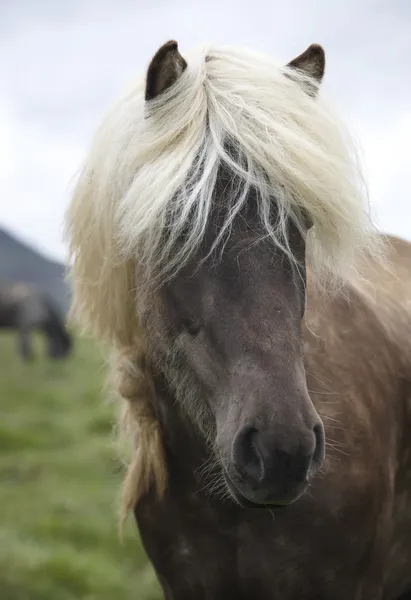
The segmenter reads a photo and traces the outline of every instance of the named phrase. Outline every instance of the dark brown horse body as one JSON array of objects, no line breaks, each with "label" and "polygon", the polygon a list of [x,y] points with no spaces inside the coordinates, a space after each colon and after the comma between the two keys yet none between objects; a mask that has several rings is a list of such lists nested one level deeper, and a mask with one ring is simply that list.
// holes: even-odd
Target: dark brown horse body
[{"label": "dark brown horse body", "polygon": [[163,586],[167,600],[217,599],[294,600],[394,600],[411,589],[411,347],[409,332],[411,324],[411,246],[394,238],[392,255],[395,262],[393,273],[374,271],[375,288],[354,284],[330,300],[314,289],[309,291],[304,336],[308,389],[318,412],[324,420],[328,442],[327,457],[322,471],[304,496],[290,506],[274,510],[242,508],[216,498],[204,489],[203,466],[210,454],[167,392],[161,379],[157,380],[158,409],[167,450],[169,485],[164,499],[159,504],[153,493],[144,498],[136,509],[136,516],[145,546]]}]

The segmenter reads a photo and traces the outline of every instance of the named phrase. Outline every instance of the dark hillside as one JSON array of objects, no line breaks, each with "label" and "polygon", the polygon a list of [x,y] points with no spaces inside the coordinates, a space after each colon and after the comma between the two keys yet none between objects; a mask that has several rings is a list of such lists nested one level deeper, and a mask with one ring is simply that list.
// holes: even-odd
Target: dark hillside
[{"label": "dark hillside", "polygon": [[25,243],[21,241],[5,230],[0,227],[0,283],[23,281],[29,283],[35,284],[44,291],[48,293],[63,314],[67,313],[69,305],[69,289],[67,284],[64,280],[65,272],[65,266],[61,263],[53,261],[45,257]]}]

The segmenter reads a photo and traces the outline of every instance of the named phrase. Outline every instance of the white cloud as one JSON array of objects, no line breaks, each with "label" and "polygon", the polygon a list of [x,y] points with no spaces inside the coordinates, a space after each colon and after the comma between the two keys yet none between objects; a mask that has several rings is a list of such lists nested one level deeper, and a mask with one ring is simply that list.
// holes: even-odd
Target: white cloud
[{"label": "white cloud", "polygon": [[371,199],[376,209],[380,226],[389,233],[394,233],[411,240],[411,164],[410,155],[411,133],[411,111],[392,118],[392,123],[390,127],[383,127],[379,130],[364,136],[364,144]]}]

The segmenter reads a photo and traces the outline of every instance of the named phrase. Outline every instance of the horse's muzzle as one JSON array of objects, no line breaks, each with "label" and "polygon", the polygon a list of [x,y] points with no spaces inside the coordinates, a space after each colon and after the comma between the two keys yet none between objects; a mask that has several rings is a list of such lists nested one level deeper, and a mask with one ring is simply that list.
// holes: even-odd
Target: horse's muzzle
[{"label": "horse's muzzle", "polygon": [[231,465],[227,465],[226,474],[227,485],[231,493],[240,504],[246,505],[247,501],[254,506],[282,506],[292,503],[302,495],[321,465],[324,458],[325,449],[323,424],[318,420],[312,429],[305,428],[291,436],[290,432],[286,435],[267,430],[260,431],[253,427],[245,427],[237,433],[232,446],[232,458]]}]

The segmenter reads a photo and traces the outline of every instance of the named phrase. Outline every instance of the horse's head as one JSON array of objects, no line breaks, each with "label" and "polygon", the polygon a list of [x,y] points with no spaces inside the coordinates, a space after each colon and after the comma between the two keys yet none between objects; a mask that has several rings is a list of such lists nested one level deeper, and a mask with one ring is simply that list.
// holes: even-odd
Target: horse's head
[{"label": "horse's head", "polygon": [[[227,164],[222,163],[217,170],[210,212],[201,244],[181,268],[162,285],[146,305],[143,320],[161,367],[191,417],[214,447],[216,457],[221,463],[228,488],[238,503],[250,505],[285,504],[298,498],[317,471],[324,457],[324,441],[323,426],[308,393],[303,360],[301,325],[305,307],[305,235],[310,223],[301,219],[297,224],[290,218],[284,225],[284,249],[266,235],[259,210],[260,194],[253,185],[248,185]],[[175,46],[169,45],[160,50],[150,66],[147,79],[146,98],[152,99],[178,78],[186,64]],[[324,61],[322,49],[311,49],[308,65],[321,79]],[[220,247],[214,247],[216,239],[230,218],[230,211],[242,194],[242,201]],[[271,226],[279,225],[281,217],[276,209],[276,198],[272,196]],[[237,160],[236,150],[227,143],[225,150],[229,159]],[[184,245],[187,232],[182,230],[176,249]],[[308,60],[305,54],[300,63]],[[187,215],[189,229],[191,215]]]},{"label": "horse's head", "polygon": [[[298,271],[284,252],[261,240],[252,219],[244,213],[244,222],[234,225],[221,257],[205,257],[211,248],[211,238],[191,261],[157,292],[156,301],[145,314],[149,340],[155,340],[161,368],[165,370],[168,381],[180,392],[178,397],[202,432],[214,445],[217,456],[223,466],[228,487],[238,502],[259,504],[287,503],[296,499],[305,489],[319,467],[324,456],[323,426],[307,391],[301,335],[301,321],[304,314],[305,293],[304,240],[302,234],[290,224],[289,231],[290,248],[302,261]],[[224,190],[215,200],[224,203]]]},{"label": "horse's head", "polygon": [[49,341],[48,352],[50,358],[56,359],[63,359],[67,357],[71,353],[73,344],[71,335],[67,332],[61,335],[59,333],[58,337],[51,337]]},{"label": "horse's head", "polygon": [[[175,42],[168,42],[157,52],[143,81],[110,112],[97,133],[68,213],[68,230],[73,258],[74,310],[88,328],[120,349],[120,356],[131,354],[140,325],[144,328],[152,366],[160,369],[180,404],[214,452],[232,496],[245,505],[287,504],[299,497],[320,466],[324,455],[324,429],[307,390],[302,347],[302,322],[305,307],[306,243],[310,257],[310,268],[338,280],[344,268],[367,252],[377,254],[378,242],[364,202],[355,152],[344,130],[317,93],[324,71],[324,51],[315,44],[283,68],[267,58],[239,49],[209,48],[184,60]],[[154,415],[135,388],[125,396],[140,407],[131,411],[141,428],[139,461],[151,460],[159,447]],[[141,469],[139,493],[146,489],[147,469]],[[150,471],[160,480],[154,459]],[[146,427],[149,412],[152,428]]]},{"label": "horse's head", "polygon": [[66,358],[71,353],[73,346],[73,340],[71,335],[67,329],[62,317],[51,303],[50,300],[45,301],[44,308],[48,317],[44,321],[43,327],[48,339],[48,354],[50,358],[58,360]]}]

